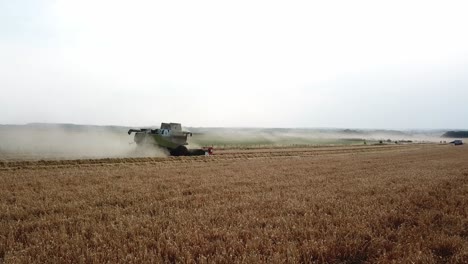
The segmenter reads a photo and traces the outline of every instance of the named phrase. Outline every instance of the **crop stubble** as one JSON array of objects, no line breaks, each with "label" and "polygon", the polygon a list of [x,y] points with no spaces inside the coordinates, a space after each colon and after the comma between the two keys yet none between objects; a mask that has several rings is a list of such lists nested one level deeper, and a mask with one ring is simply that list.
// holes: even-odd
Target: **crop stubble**
[{"label": "crop stubble", "polygon": [[135,262],[249,262],[319,262],[354,263],[397,262],[436,263],[441,262],[468,263],[468,148],[443,145],[409,145],[405,146],[385,146],[222,151],[212,157],[147,158],[84,160],[17,161],[0,163],[0,262]]}]

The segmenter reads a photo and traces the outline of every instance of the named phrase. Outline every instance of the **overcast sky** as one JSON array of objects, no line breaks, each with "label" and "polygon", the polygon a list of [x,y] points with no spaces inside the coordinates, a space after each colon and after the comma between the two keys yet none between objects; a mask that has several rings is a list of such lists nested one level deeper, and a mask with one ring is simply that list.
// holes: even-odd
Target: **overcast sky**
[{"label": "overcast sky", "polygon": [[397,129],[428,128],[468,128],[468,1],[188,1],[134,1],[66,0],[48,1],[0,0],[0,124],[41,122],[139,126],[157,124],[162,121],[180,122],[187,126],[300,127],[383,128]]}]

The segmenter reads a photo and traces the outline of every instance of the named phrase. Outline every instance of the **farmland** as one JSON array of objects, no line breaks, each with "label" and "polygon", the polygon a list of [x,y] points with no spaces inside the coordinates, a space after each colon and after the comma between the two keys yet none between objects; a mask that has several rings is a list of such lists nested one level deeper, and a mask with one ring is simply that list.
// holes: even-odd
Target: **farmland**
[{"label": "farmland", "polygon": [[468,263],[468,147],[431,144],[410,144],[408,145],[257,148],[224,149],[209,157],[149,157],[61,160],[26,160],[5,158],[0,163],[0,262],[12,263],[76,262],[83,263],[123,262],[128,263],[156,262],[211,263],[377,263]]}]

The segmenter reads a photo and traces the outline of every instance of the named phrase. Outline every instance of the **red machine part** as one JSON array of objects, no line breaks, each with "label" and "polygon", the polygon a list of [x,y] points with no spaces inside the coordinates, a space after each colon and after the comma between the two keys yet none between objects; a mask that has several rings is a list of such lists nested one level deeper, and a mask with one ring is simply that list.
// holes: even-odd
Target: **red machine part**
[{"label": "red machine part", "polygon": [[213,155],[213,147],[203,147],[203,148],[206,152],[208,155]]}]

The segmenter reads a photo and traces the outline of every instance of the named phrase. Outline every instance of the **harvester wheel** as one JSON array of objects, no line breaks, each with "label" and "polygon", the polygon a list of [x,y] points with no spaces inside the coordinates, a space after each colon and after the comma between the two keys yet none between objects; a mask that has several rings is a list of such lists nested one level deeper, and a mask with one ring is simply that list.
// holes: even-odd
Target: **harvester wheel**
[{"label": "harvester wheel", "polygon": [[189,152],[187,148],[185,146],[181,145],[177,147],[176,148],[171,150],[170,153],[173,156],[187,156]]}]

